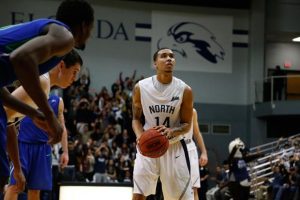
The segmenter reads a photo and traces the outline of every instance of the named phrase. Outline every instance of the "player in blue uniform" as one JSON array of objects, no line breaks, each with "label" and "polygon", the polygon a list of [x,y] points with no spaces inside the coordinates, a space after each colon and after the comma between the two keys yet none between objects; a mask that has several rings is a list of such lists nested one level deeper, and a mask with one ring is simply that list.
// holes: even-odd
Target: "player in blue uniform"
[{"label": "player in blue uniform", "polygon": [[[56,86],[61,88],[65,88],[71,85],[75,81],[77,74],[78,74],[83,63],[81,58],[79,54],[73,49],[70,53],[68,53],[60,63],[48,73],[42,75],[40,78],[41,85],[47,97],[49,95],[51,86]],[[19,171],[22,171],[17,157],[15,161],[12,159],[14,167],[13,175],[15,180],[14,186],[8,187],[7,195],[12,193],[17,197],[18,192],[22,191],[24,187],[22,184],[22,178]],[[62,148],[64,152],[61,156],[61,167],[67,166],[68,160],[68,149],[67,134],[64,123],[63,114],[63,108],[60,108],[59,120],[62,125],[64,129],[63,136],[61,142]],[[14,90],[12,94],[15,97],[30,105],[35,106],[34,104],[22,86]],[[9,121],[17,117],[19,118],[23,116],[16,111],[6,108],[7,117]],[[11,130],[11,124],[8,127],[8,137],[16,137],[16,131]],[[18,152],[17,145],[9,143],[10,142],[16,139],[11,139],[8,143],[8,146],[12,146],[9,148],[16,148],[9,151],[13,152]],[[34,147],[35,141],[39,138],[37,134],[37,139],[33,138],[35,134],[29,134],[28,137],[32,136],[32,138],[27,141],[33,141],[32,144]],[[22,166],[28,162],[22,157],[23,153],[21,150],[20,154],[22,159]],[[38,191],[31,191],[32,194],[40,192]]]},{"label": "player in blue uniform", "polygon": [[[52,190],[52,180],[51,159],[52,161],[51,152],[51,146],[47,142],[49,138],[46,132],[35,126],[33,122],[29,117],[25,117],[20,123],[18,140],[19,142],[19,151],[22,168],[24,174],[26,178],[27,185],[28,191],[28,199],[32,200],[36,200],[40,199],[39,196],[40,190]],[[48,102],[56,115],[62,123],[64,123],[63,116],[63,110],[64,108],[62,99],[59,97],[54,95],[49,98]],[[12,168],[10,179],[10,185],[5,195],[5,200],[17,199],[18,193],[14,192],[14,187],[12,186],[16,184],[16,181],[13,175],[14,171]]]},{"label": "player in blue uniform", "polygon": [[[47,130],[51,143],[56,143],[61,140],[63,129],[57,120],[53,112],[48,103],[47,98],[39,82],[39,74],[43,74],[58,64],[65,54],[69,53],[75,47],[83,50],[86,42],[89,37],[93,27],[94,15],[93,8],[85,0],[65,0],[60,5],[56,14],[56,20],[50,19],[42,19],[16,25],[13,25],[0,28],[0,96],[2,102],[0,100],[0,106],[2,109],[2,103],[9,107],[36,119],[40,119],[44,116],[39,112],[30,110],[30,116],[28,112],[30,108],[23,103],[14,99],[13,103],[6,99],[12,99],[7,91],[3,88],[18,79],[28,94],[47,118],[45,118],[46,125],[41,119],[37,125]],[[6,153],[5,150],[6,140],[5,125],[7,120],[4,112],[0,110],[0,122],[1,126],[0,133],[0,170],[2,174],[0,174],[0,191],[5,183],[6,170],[1,170],[7,167]]]},{"label": "player in blue uniform", "polygon": [[[0,199],[2,198],[1,197],[4,185],[6,184],[9,176],[9,165],[7,157],[6,148],[11,158],[15,161],[14,163],[18,164],[18,151],[10,151],[13,150],[12,146],[16,143],[16,139],[11,142],[14,142],[10,145],[6,145],[6,130],[7,120],[6,113],[2,106],[0,106]],[[43,123],[45,117],[42,113],[37,110],[26,104],[22,104],[5,89],[4,88],[0,89],[0,105],[2,99],[3,104],[10,107],[15,108],[24,114],[25,114],[31,117],[36,123],[36,124],[40,124]],[[19,173],[15,175],[18,176],[19,182],[21,185],[20,184],[19,188],[23,188],[22,187],[24,180],[22,177],[22,173],[19,167]],[[13,128],[15,127],[10,127]]]},{"label": "player in blue uniform", "polygon": [[39,74],[43,74],[58,64],[65,54],[69,53],[75,47],[83,50],[86,42],[90,35],[93,25],[94,17],[92,8],[88,3],[83,0],[66,0],[60,4],[56,14],[56,20],[50,19],[41,19],[30,22],[14,25],[4,27],[0,29],[0,88],[5,86],[18,79],[29,95],[40,109],[47,116],[46,120],[49,124],[47,132],[56,141],[60,141],[62,132],[62,128],[59,124],[47,101],[47,98],[39,83]]}]

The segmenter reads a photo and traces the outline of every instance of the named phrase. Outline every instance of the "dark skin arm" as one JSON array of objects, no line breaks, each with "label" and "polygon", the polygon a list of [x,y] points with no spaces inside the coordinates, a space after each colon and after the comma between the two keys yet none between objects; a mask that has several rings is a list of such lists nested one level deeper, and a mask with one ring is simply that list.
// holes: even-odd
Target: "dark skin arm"
[{"label": "dark skin arm", "polygon": [[47,98],[43,90],[39,81],[39,70],[38,65],[46,61],[55,56],[62,56],[66,54],[71,51],[74,46],[74,40],[72,34],[65,28],[59,25],[55,24],[51,24],[44,28],[45,34],[35,38],[25,43],[15,50],[10,54],[10,60],[11,62],[17,77],[28,94],[36,104],[47,117],[48,127],[48,132],[50,136],[54,138],[54,143],[60,141],[63,130],[51,108],[48,103]]},{"label": "dark skin arm", "polygon": [[139,88],[138,84],[136,84],[133,91],[132,102],[132,112],[133,114],[132,127],[136,135],[137,139],[138,140],[142,134],[144,130],[143,131],[143,126],[141,122],[142,112],[143,114],[142,108],[140,92],[140,88]]}]

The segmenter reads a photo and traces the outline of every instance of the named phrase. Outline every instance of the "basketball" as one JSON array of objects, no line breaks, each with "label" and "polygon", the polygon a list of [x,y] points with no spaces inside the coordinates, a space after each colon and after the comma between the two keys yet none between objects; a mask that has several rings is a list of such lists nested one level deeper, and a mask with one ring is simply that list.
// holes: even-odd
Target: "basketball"
[{"label": "basketball", "polygon": [[152,128],[143,132],[143,133],[139,139],[138,146],[140,151],[142,155],[152,158],[157,158],[163,155],[167,150],[169,146],[169,141],[166,137],[156,130]]}]

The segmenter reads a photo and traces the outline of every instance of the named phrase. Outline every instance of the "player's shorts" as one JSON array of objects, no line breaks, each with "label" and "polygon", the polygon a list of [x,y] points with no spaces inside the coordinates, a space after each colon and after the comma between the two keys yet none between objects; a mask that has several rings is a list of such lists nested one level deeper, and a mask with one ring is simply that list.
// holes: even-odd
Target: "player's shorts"
[{"label": "player's shorts", "polygon": [[[23,172],[26,179],[27,184],[27,188],[31,190],[52,190],[52,160],[51,153],[52,153],[50,145],[43,143],[38,144],[34,143],[29,143],[19,142],[19,147],[20,159]],[[15,186],[16,182],[13,176],[13,168],[10,175],[11,179],[10,184]]]},{"label": "player's shorts", "polygon": [[191,166],[191,183],[193,188],[200,188],[200,182],[199,161],[197,149],[191,149],[193,150],[189,150],[189,154]]},{"label": "player's shorts", "polygon": [[2,104],[2,102],[0,99],[0,179],[2,180],[5,178],[9,177],[9,164],[7,155],[6,150],[7,137],[6,130],[7,119],[5,111]]},{"label": "player's shorts", "polygon": [[169,148],[165,154],[159,158],[149,158],[141,155],[137,147],[137,152],[135,162],[133,176],[134,185],[134,189],[133,193],[141,194],[145,196],[155,194],[158,177],[160,177],[164,198],[168,200],[190,200],[194,198],[191,183],[191,179],[189,169],[189,162],[188,153],[186,147],[184,151],[184,149],[181,142],[177,142],[169,146]]}]

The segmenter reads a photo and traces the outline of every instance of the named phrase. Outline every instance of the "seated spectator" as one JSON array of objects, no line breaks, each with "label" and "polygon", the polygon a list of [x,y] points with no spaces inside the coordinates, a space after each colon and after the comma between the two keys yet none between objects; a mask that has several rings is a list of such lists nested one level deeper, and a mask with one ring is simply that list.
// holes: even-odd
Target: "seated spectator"
[{"label": "seated spectator", "polygon": [[94,169],[95,159],[91,149],[87,145],[83,145],[83,155],[84,153],[82,160],[82,171],[84,176],[86,180],[90,182],[93,181]]},{"label": "seated spectator", "polygon": [[132,183],[132,178],[131,174],[129,170],[128,169],[125,173],[125,176],[123,182],[126,183]]},{"label": "seated spectator", "polygon": [[224,200],[228,199],[228,200],[232,197],[231,196],[228,186],[229,182],[229,165],[227,161],[223,161],[223,168],[221,169],[220,176],[218,183],[218,188],[220,189],[216,191],[215,196],[216,200]]},{"label": "seated spectator", "polygon": [[117,183],[118,182],[117,177],[117,172],[115,164],[113,159],[111,159],[108,161],[107,170],[108,182],[115,183]]}]

